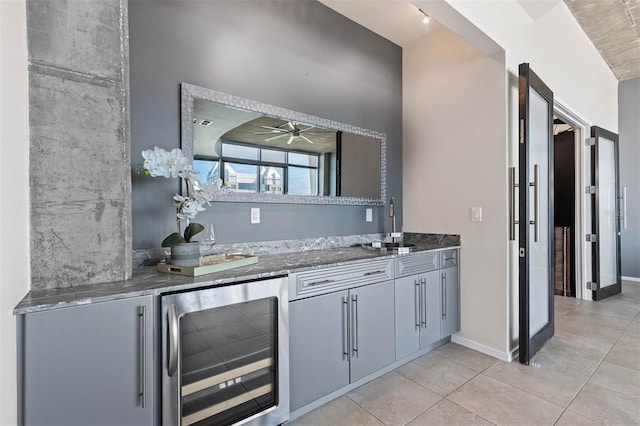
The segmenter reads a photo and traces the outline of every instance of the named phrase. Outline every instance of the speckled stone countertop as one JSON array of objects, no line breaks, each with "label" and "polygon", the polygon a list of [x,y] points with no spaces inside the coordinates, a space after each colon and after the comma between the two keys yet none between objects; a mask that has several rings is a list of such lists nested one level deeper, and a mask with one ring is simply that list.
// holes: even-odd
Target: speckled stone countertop
[{"label": "speckled stone countertop", "polygon": [[[392,258],[405,255],[401,255],[365,249],[359,245],[357,246],[274,254],[261,254],[257,263],[250,265],[197,277],[189,277],[158,272],[155,267],[146,267],[134,270],[132,278],[128,280],[56,289],[32,291],[27,294],[14,310],[14,314],[23,314],[45,310],[147,295],[155,295],[204,287],[227,285],[237,282],[283,276],[295,272],[299,272],[367,261],[373,259]],[[416,251],[439,250],[460,246],[460,239],[458,235],[427,234],[405,234],[404,242],[416,245]]]}]

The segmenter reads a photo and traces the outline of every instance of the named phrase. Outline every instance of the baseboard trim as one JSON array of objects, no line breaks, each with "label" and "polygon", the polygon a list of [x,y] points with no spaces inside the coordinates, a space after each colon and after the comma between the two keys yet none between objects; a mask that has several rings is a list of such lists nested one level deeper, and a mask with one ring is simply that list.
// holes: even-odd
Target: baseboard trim
[{"label": "baseboard trim", "polygon": [[518,347],[510,352],[503,352],[487,346],[465,338],[454,335],[451,337],[451,341],[458,344],[488,355],[506,362],[510,362],[518,357]]},{"label": "baseboard trim", "polygon": [[640,277],[634,277],[626,276],[622,276],[621,279],[627,281],[640,282]]}]

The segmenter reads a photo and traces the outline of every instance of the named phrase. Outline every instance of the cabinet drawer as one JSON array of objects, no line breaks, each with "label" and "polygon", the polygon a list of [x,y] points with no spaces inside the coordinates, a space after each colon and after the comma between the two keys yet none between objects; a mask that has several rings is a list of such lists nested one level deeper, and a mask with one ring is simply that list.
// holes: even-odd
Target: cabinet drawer
[{"label": "cabinet drawer", "polygon": [[439,252],[440,256],[440,269],[458,265],[458,249],[450,249],[448,250],[444,250]]},{"label": "cabinet drawer", "polygon": [[438,269],[438,252],[425,252],[413,253],[409,255],[399,257],[395,259],[396,265],[396,277],[401,277],[432,271]]},{"label": "cabinet drawer", "polygon": [[375,283],[393,279],[393,265],[391,260],[379,260],[362,263],[321,269],[298,273],[289,274],[289,299],[293,300],[347,288]]}]

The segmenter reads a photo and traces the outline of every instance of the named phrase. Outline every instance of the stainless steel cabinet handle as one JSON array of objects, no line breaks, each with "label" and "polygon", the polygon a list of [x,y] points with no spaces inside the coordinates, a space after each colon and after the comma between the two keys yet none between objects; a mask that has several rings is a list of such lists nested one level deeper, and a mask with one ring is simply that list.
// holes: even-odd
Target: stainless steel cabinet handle
[{"label": "stainless steel cabinet handle", "polygon": [[140,337],[139,341],[140,345],[139,351],[140,357],[139,387],[140,385],[139,397],[141,400],[141,404],[142,408],[146,408],[146,334],[146,306],[143,305],[139,307],[138,314],[139,318]]},{"label": "stainless steel cabinet handle", "polygon": [[328,284],[336,281],[332,279],[324,279],[326,280],[316,281],[308,284],[308,286],[315,286],[317,285]]},{"label": "stainless steel cabinet handle", "polygon": [[358,357],[358,347],[359,349],[358,340],[358,297],[355,293],[352,297],[352,304],[353,308],[352,312],[353,320],[353,335],[352,354]]},{"label": "stainless steel cabinet handle", "polygon": [[442,319],[446,319],[447,314],[446,309],[446,280],[446,274],[443,273],[441,278],[442,278],[441,282],[442,294]]},{"label": "stainless steel cabinet handle", "polygon": [[509,240],[515,240],[515,227],[519,222],[515,217],[515,201],[516,199],[515,194],[516,188],[520,187],[515,181],[515,174],[516,170],[515,167],[510,167],[509,170],[509,228]]},{"label": "stainless steel cabinet handle", "polygon": [[427,329],[427,285],[426,278],[423,278],[419,281],[421,282],[422,294],[421,302],[422,304],[422,326]]},{"label": "stainless steel cabinet handle", "polygon": [[540,182],[539,165],[535,163],[534,168],[534,180],[529,185],[533,187],[534,191],[534,219],[530,220],[530,224],[534,226],[534,242],[538,242],[540,237]]},{"label": "stainless steel cabinet handle", "polygon": [[169,348],[168,361],[168,376],[171,377],[176,373],[178,364],[178,321],[175,303],[168,306],[168,343]]},{"label": "stainless steel cabinet handle", "polygon": [[364,276],[368,276],[380,274],[386,273],[386,271],[382,270],[377,270],[379,271],[369,272],[364,273]]},{"label": "stainless steel cabinet handle", "polygon": [[349,310],[348,297],[342,297],[343,311],[343,358],[347,360],[349,359],[349,342],[350,334],[349,330],[350,326],[349,317]]},{"label": "stainless steel cabinet handle", "polygon": [[422,320],[421,299],[421,285],[417,278],[414,282],[414,293],[415,325],[416,329],[420,328]]}]

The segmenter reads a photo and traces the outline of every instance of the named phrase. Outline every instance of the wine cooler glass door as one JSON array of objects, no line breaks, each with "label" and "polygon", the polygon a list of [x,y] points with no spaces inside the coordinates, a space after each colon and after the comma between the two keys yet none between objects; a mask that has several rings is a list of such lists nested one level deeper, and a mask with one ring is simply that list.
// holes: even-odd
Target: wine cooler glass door
[{"label": "wine cooler glass door", "polygon": [[[272,417],[284,415],[288,417],[288,375],[286,365],[282,361],[288,349],[286,320],[286,283],[282,280],[268,280],[178,294],[163,297],[163,309],[166,325],[164,336],[166,352],[163,374],[163,424],[199,425],[264,424],[283,423]],[[283,282],[273,287],[271,281]]]}]

